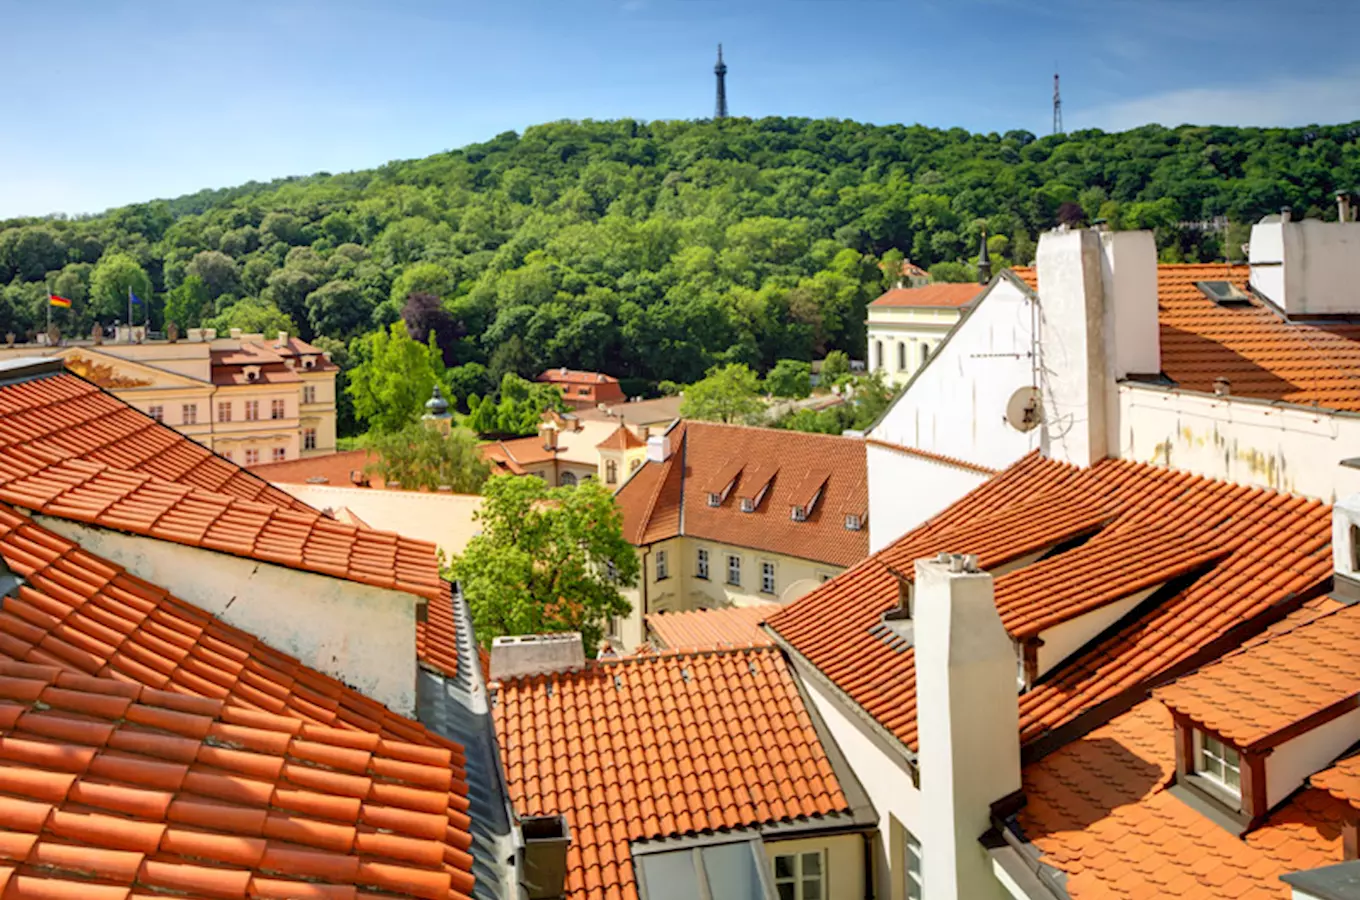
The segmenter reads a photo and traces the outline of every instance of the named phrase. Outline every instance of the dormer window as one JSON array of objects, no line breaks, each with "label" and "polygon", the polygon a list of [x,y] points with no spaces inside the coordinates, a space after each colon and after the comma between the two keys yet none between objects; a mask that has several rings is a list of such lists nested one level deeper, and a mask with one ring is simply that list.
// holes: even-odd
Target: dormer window
[{"label": "dormer window", "polygon": [[844,522],[844,526],[846,530],[854,531],[858,531],[862,529],[862,517],[856,514],[846,514]]},{"label": "dormer window", "polygon": [[794,521],[801,522],[806,521],[807,516],[806,509],[801,506],[796,505],[791,508],[791,519]]},{"label": "dormer window", "polygon": [[742,498],[740,505],[741,511],[744,513],[752,513],[755,509],[755,501],[751,498]]},{"label": "dormer window", "polygon": [[707,496],[707,502],[709,507],[719,507],[722,502],[722,494],[714,492],[709,492]]},{"label": "dormer window", "polygon": [[1241,767],[1239,751],[1202,731],[1196,730],[1195,735],[1195,755],[1194,772],[1214,788],[1229,796],[1236,804],[1241,800]]}]

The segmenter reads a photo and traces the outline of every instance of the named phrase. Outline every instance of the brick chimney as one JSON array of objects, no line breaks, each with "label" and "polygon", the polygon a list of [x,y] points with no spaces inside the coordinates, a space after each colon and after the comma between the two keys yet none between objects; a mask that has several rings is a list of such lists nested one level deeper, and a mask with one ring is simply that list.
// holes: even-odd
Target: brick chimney
[{"label": "brick chimney", "polygon": [[922,864],[933,900],[972,900],[1004,896],[992,871],[991,860],[979,839],[991,826],[991,805],[1021,789],[1015,650],[995,608],[992,576],[978,570],[975,557],[943,553],[937,559],[916,561],[913,602],[921,802]]}]

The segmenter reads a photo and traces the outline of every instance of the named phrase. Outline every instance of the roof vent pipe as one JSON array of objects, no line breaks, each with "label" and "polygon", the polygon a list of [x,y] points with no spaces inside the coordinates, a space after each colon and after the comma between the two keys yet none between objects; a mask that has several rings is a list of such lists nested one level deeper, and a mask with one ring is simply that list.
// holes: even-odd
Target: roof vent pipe
[{"label": "roof vent pipe", "polygon": [[1225,397],[1230,395],[1231,386],[1228,378],[1221,376],[1216,378],[1213,383],[1213,391],[1216,396],[1221,396]]},{"label": "roof vent pipe", "polygon": [[1290,206],[1283,206],[1280,210],[1280,221],[1284,223],[1289,223],[1292,219],[1292,210]]}]

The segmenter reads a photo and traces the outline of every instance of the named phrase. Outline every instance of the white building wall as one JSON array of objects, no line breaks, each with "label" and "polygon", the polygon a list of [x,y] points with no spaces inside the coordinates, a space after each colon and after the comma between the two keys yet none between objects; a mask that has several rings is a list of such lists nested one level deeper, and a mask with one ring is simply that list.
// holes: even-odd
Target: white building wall
[{"label": "white building wall", "polygon": [[419,598],[408,594],[167,541],[137,536],[40,515],[34,518],[42,525],[232,625],[254,635],[269,646],[351,686],[403,716],[414,716],[416,681],[416,612]]},{"label": "white building wall", "polygon": [[1328,767],[1360,737],[1360,710],[1354,710],[1276,747],[1266,758],[1267,806],[1272,809],[1300,787],[1308,777]]},{"label": "white building wall", "polygon": [[1134,595],[1048,629],[1040,634],[1041,643],[1036,656],[1038,675],[1042,676],[1060,664],[1107,628],[1115,623],[1153,593],[1157,588],[1151,588]]},{"label": "white building wall", "polygon": [[869,483],[875,487],[870,493],[869,552],[874,553],[943,510],[988,479],[986,474],[939,462],[908,452],[869,442],[866,447]]}]

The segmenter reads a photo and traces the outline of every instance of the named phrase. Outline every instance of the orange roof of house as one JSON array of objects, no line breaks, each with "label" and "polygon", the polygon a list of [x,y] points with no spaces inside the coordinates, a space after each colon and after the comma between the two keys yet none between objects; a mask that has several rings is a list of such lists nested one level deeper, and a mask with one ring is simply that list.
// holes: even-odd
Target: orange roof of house
[{"label": "orange roof of house", "polygon": [[[985,569],[1063,544],[1069,538],[1104,530],[1110,533],[1108,566],[1114,562],[1157,567],[1139,582],[1168,580],[1185,571],[1186,559],[1174,554],[1147,559],[1145,546],[1113,537],[1127,529],[1161,529],[1165,539],[1212,546],[1222,553],[1181,591],[1139,611],[1120,626],[1066,660],[1020,698],[1020,731],[1025,742],[1041,737],[1105,701],[1139,690],[1171,667],[1193,660],[1215,641],[1239,632],[1242,625],[1298,602],[1299,595],[1324,583],[1331,573],[1330,511],[1318,502],[1130,462],[1106,459],[1085,470],[1031,454],[898,541],[770,617],[767,624],[909,748],[917,746],[914,651],[896,648],[872,631],[898,602],[898,573],[910,579],[915,560],[946,551],[978,553]],[[1079,588],[1098,593],[1101,584],[1080,584],[1092,557],[1071,550],[1005,576],[1007,594],[1022,595],[1027,579],[1037,576],[1053,585],[1070,577]],[[1078,594],[1079,605],[1105,601],[1094,594]]]},{"label": "orange roof of house", "polygon": [[649,614],[645,617],[647,627],[659,645],[667,649],[711,649],[725,647],[771,646],[774,642],[759,625],[780,606],[773,604],[758,605]]},{"label": "orange roof of house", "polygon": [[597,449],[626,451],[627,450],[645,447],[646,443],[625,425],[620,425],[611,435],[597,445]]},{"label": "orange roof of house", "polygon": [[986,286],[973,283],[950,283],[938,282],[917,287],[901,288],[893,288],[871,302],[870,307],[961,307],[975,299],[984,291]]},{"label": "orange roof of house", "polygon": [[522,466],[545,462],[550,462],[556,459],[558,450],[545,447],[542,436],[535,435],[508,440],[491,442],[480,444],[478,448],[484,459],[491,463],[505,467],[515,474],[523,474]]},{"label": "orange roof of house", "polygon": [[[1316,404],[1330,409],[1360,412],[1360,325],[1351,322],[1318,320],[1308,322],[1288,321],[1273,307],[1250,294],[1248,289],[1249,267],[1220,264],[1164,264],[1158,266],[1158,291],[1162,371],[1186,390],[1212,392],[1216,378],[1228,378],[1232,395],[1302,404]],[[1207,298],[1195,285],[1201,281],[1229,281],[1251,297],[1247,305],[1224,307]],[[1033,288],[1037,288],[1037,271],[1030,266],[1013,270]]]},{"label": "orange roof of house", "polygon": [[0,608],[0,820],[0,881],[6,896],[126,898],[130,891],[224,897],[269,896],[356,897],[355,888],[453,900],[471,895],[473,884],[468,791],[462,747],[108,562],[0,504],[0,558],[26,581]]},{"label": "orange roof of house", "polygon": [[[283,356],[273,350],[252,342],[242,341],[239,349],[210,351],[210,359],[212,382],[219,386],[300,383],[302,378],[285,363]],[[252,381],[246,377],[245,366],[259,366],[258,378]]]},{"label": "orange roof of house", "polygon": [[307,505],[170,428],[165,426],[85,380],[68,373],[52,373],[0,386],[0,482],[39,472],[58,461],[75,459],[86,460],[205,490],[286,509],[309,510]]},{"label": "orange roof of house", "polygon": [[312,368],[304,371],[335,371],[340,368],[328,358],[323,350],[296,337],[290,337],[281,345],[277,340],[265,339],[256,345],[273,353],[286,360],[290,358],[297,359],[304,356],[314,356],[315,360]]},{"label": "orange roof of house", "polygon": [[581,670],[502,682],[496,698],[494,713],[510,794],[519,815],[566,815],[573,835],[568,852],[567,896],[573,900],[638,897],[629,841],[692,834],[846,812],[850,807],[816,732],[786,661],[773,647],[692,654],[665,654],[592,662]]},{"label": "orange roof of house", "polygon": [[[318,483],[333,486],[348,487],[365,486],[355,484],[351,477],[354,472],[363,473],[366,466],[378,460],[376,454],[366,450],[350,450],[286,461],[260,464],[250,467],[249,471],[272,484],[286,483],[291,484]],[[365,476],[373,487],[383,487],[383,482],[379,475]]]},{"label": "orange roof of house", "polygon": [[597,372],[559,368],[547,369],[537,377],[539,382],[578,384],[582,383],[597,384],[618,384],[618,378]]},{"label": "orange roof of house", "polygon": [[1310,783],[1315,787],[1325,790],[1337,799],[1350,804],[1355,810],[1360,810],[1360,754],[1342,760],[1330,768],[1314,775],[1310,779]]},{"label": "orange roof of house", "polygon": [[1027,803],[1017,818],[1025,836],[1043,853],[1039,861],[1067,873],[1066,890],[1071,899],[1172,897],[1196,900],[1231,897],[1243,900],[1289,899],[1290,888],[1278,880],[1281,874],[1341,862],[1344,805],[1320,790],[1306,789],[1297,794],[1242,840],[1165,790],[1175,770],[1173,723],[1164,705],[1150,699],[1023,770],[1023,787]]},{"label": "orange roof of house", "polygon": [[867,437],[863,441],[868,445],[879,447],[907,455],[914,456],[942,464],[986,475],[995,475],[998,470],[961,459],[875,438]]},{"label": "orange roof of house", "polygon": [[1171,709],[1243,749],[1263,749],[1272,745],[1271,738],[1296,723],[1360,696],[1360,605],[1352,605],[1318,616],[1224,658],[1157,690],[1154,695]]},{"label": "orange roof of house", "polygon": [[[616,494],[624,515],[625,537],[639,546],[682,533],[690,536],[842,566],[850,566],[864,557],[868,549],[868,527],[850,531],[844,526],[847,514],[867,518],[867,474],[864,441],[845,437],[702,422],[682,422],[669,432],[673,454],[664,462],[647,461]],[[734,460],[742,460],[745,466],[734,488],[720,507],[708,506],[708,482]],[[797,495],[808,476],[827,477],[821,497],[805,522],[792,520],[792,505],[807,503],[810,497]],[[742,513],[739,501],[770,476],[772,484],[754,513]]]}]

